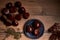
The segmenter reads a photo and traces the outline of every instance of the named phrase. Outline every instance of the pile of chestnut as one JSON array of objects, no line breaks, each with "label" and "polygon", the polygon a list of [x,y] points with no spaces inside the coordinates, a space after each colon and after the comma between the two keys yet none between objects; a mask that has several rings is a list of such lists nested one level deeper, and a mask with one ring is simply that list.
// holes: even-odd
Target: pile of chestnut
[{"label": "pile of chestnut", "polygon": [[40,22],[36,20],[36,21],[33,22],[32,25],[28,25],[26,29],[26,30],[28,33],[32,33],[32,35],[37,36],[39,36],[40,32],[40,26],[41,26]]},{"label": "pile of chestnut", "polygon": [[12,26],[10,25],[17,26],[18,26],[18,21],[21,20],[22,16],[24,19],[28,19],[29,17],[29,13],[27,12],[26,11],[24,7],[22,7],[22,3],[19,1],[17,1],[13,4],[10,2],[6,4],[5,9],[4,7],[1,11],[2,15],[0,18],[1,21],[7,26]]},{"label": "pile of chestnut", "polygon": [[55,23],[52,27],[48,29],[48,32],[51,33],[52,33],[52,34],[49,39],[50,40],[60,40],[60,23]]}]

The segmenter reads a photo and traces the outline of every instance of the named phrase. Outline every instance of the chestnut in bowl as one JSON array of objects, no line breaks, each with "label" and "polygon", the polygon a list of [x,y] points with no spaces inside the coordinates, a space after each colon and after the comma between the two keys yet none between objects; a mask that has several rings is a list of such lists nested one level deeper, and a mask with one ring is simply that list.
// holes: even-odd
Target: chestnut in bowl
[{"label": "chestnut in bowl", "polygon": [[33,35],[38,36],[40,34],[39,29],[36,29],[32,32],[34,32]]},{"label": "chestnut in bowl", "polygon": [[32,24],[33,27],[35,28],[39,28],[41,25],[39,21],[34,21]]},{"label": "chestnut in bowl", "polygon": [[32,33],[34,29],[31,25],[29,25],[26,30],[27,32]]}]

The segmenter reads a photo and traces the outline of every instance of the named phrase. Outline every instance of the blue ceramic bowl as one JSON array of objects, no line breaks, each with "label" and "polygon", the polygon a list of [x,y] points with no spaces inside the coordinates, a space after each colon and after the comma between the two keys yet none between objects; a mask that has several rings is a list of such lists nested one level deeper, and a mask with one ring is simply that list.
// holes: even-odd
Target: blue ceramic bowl
[{"label": "blue ceramic bowl", "polygon": [[[25,35],[26,36],[32,39],[36,39],[41,37],[43,35],[44,31],[44,26],[42,22],[36,19],[31,19],[27,21],[24,25],[23,31]],[[40,33],[38,34],[40,35],[36,36],[31,33],[26,32],[26,27],[27,29],[28,25],[33,25],[31,24],[35,21],[38,21],[41,25],[39,28]]]}]

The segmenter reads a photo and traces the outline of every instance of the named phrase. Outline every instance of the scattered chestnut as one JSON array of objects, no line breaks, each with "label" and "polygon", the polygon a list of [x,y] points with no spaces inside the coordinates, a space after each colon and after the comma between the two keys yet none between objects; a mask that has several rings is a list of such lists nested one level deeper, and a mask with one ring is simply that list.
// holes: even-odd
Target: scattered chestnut
[{"label": "scattered chestnut", "polygon": [[21,20],[21,15],[19,14],[18,13],[15,17],[16,20]]},{"label": "scattered chestnut", "polygon": [[1,11],[2,14],[4,15],[9,14],[9,10],[7,8],[3,8]]},{"label": "scattered chestnut", "polygon": [[56,40],[57,36],[54,34],[52,34],[49,39],[50,40]]},{"label": "scattered chestnut", "polygon": [[29,13],[24,13],[23,16],[24,19],[28,19],[29,15]]},{"label": "scattered chestnut", "polygon": [[[21,20],[21,16],[23,16],[24,19],[27,19],[29,17],[29,13],[26,13],[26,11],[24,7],[22,7],[22,5],[20,1],[16,1],[14,4],[14,5],[10,2],[6,4],[5,9],[4,7],[1,11],[2,15],[0,18],[2,22],[3,20],[3,22],[6,26],[10,26],[12,24],[13,26],[17,26],[18,24],[19,23],[15,21],[18,20],[18,21]],[[14,14],[18,11],[19,14],[15,14],[17,15]],[[10,23],[11,21],[12,23]],[[13,13],[13,14],[12,15],[12,13]],[[3,16],[4,16],[4,17],[3,18]],[[6,18],[7,18],[7,19],[6,20]],[[9,23],[9,21],[10,21],[10,22]]]},{"label": "scattered chestnut", "polygon": [[1,17],[1,21],[7,26],[11,26],[11,22],[10,24],[2,15]]},{"label": "scattered chestnut", "polygon": [[7,20],[2,16],[1,15],[0,20],[4,22],[5,21]]},{"label": "scattered chestnut", "polygon": [[10,14],[7,14],[6,16],[9,20],[14,21],[15,19],[15,17]]},{"label": "scattered chestnut", "polygon": [[12,4],[11,2],[10,2],[6,4],[6,8],[10,9],[13,5]]},{"label": "scattered chestnut", "polygon": [[27,13],[26,12],[26,11],[24,7],[20,7],[18,10],[19,14]]},{"label": "scattered chestnut", "polygon": [[11,13],[15,13],[17,9],[16,10],[16,6],[15,8],[14,6],[10,8],[9,11]]},{"label": "scattered chestnut", "polygon": [[3,23],[7,26],[11,26],[11,23],[7,21],[6,21]]},{"label": "scattered chestnut", "polygon": [[22,6],[21,2],[19,1],[17,1],[14,3],[15,7],[19,7],[18,8]]},{"label": "scattered chestnut", "polygon": [[18,22],[16,21],[12,21],[12,25],[14,26],[18,26]]}]

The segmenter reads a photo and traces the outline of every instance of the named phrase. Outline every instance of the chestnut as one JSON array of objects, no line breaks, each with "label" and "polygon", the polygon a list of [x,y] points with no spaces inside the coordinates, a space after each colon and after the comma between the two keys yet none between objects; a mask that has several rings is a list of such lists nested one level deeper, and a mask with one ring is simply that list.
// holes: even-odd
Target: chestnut
[{"label": "chestnut", "polygon": [[7,26],[11,26],[11,23],[7,21],[6,21],[3,23]]},{"label": "chestnut", "polygon": [[28,19],[29,17],[29,13],[24,13],[23,16],[24,19]]},{"label": "chestnut", "polygon": [[26,12],[26,11],[24,7],[20,7],[18,10],[19,14],[27,13]]},{"label": "chestnut", "polygon": [[60,40],[60,36],[59,35],[58,40]]},{"label": "chestnut", "polygon": [[29,27],[28,25],[26,31],[30,33],[32,33],[34,29],[30,24]]},{"label": "chestnut", "polygon": [[38,28],[42,25],[41,24],[39,21],[35,20],[32,24],[32,25],[34,28]]},{"label": "chestnut", "polygon": [[12,6],[9,10],[10,13],[15,13],[17,11],[16,7]]},{"label": "chestnut", "polygon": [[49,38],[49,40],[56,40],[57,36],[54,34],[52,34]]},{"label": "chestnut", "polygon": [[3,8],[1,11],[2,14],[4,15],[9,14],[9,10],[7,8]]},{"label": "chestnut", "polygon": [[18,26],[18,22],[16,21],[12,21],[12,25],[14,26]]},{"label": "chestnut", "polygon": [[12,4],[11,2],[10,2],[6,4],[6,8],[10,9],[13,5]]},{"label": "chestnut", "polygon": [[3,15],[2,17],[1,15],[0,20],[3,22],[7,21],[6,20]]},{"label": "chestnut", "polygon": [[19,7],[23,6],[22,5],[20,1],[16,1],[14,4],[14,6],[19,8]]},{"label": "chestnut", "polygon": [[38,36],[40,32],[39,33],[39,29],[35,29],[33,34],[36,36]]},{"label": "chestnut", "polygon": [[21,15],[19,14],[18,13],[15,17],[15,19],[19,21],[20,19],[21,21]]},{"label": "chestnut", "polygon": [[11,23],[6,20],[8,19],[5,19],[2,15],[1,17],[1,21],[7,26],[11,26]]},{"label": "chestnut", "polygon": [[6,16],[9,20],[14,21],[15,19],[15,17],[10,14],[7,14]]}]

